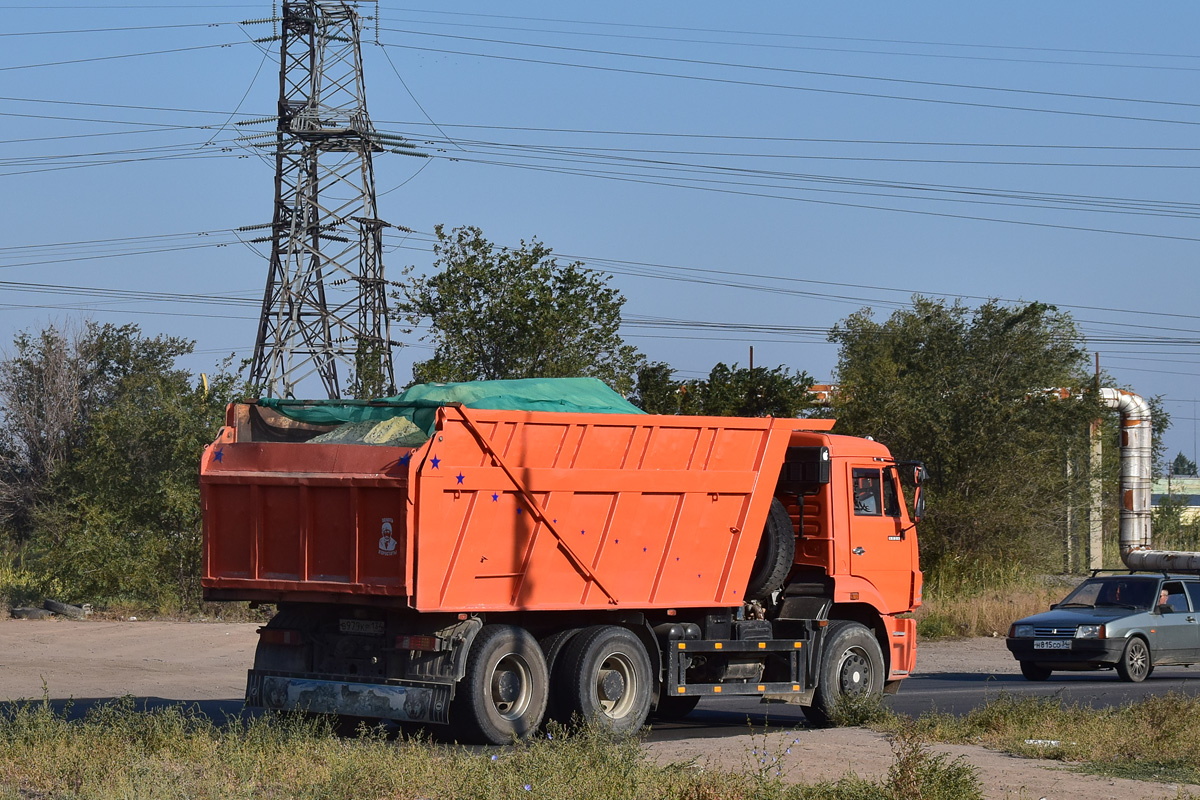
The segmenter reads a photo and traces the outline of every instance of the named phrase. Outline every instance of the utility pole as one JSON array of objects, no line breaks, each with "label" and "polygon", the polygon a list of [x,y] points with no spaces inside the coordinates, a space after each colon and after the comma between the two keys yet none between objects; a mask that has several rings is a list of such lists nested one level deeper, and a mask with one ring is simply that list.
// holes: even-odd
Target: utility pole
[{"label": "utility pole", "polygon": [[294,397],[301,382],[316,379],[330,399],[348,395],[368,397],[395,393],[390,327],[382,255],[382,230],[390,225],[377,217],[372,156],[385,150],[419,156],[400,137],[377,134],[367,114],[360,38],[363,19],[349,3],[318,0],[284,0],[281,18],[261,21],[281,22],[280,34],[258,41],[280,41],[280,87],[275,135],[257,135],[256,147],[273,148],[276,162],[274,211],[269,236],[255,241],[271,242],[270,263],[250,374],[251,382],[274,397]]}]

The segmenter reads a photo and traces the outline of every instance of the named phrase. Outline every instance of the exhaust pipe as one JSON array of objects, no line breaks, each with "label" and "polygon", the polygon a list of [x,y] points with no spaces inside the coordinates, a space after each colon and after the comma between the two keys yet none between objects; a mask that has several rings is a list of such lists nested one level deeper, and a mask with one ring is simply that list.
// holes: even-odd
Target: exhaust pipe
[{"label": "exhaust pipe", "polygon": [[1151,444],[1151,414],[1149,404],[1140,396],[1131,392],[1103,387],[1099,392],[1102,403],[1120,413],[1120,493],[1121,497],[1119,547],[1123,563],[1131,569],[1158,571],[1200,571],[1200,553],[1152,550],[1151,519],[1151,485],[1152,467]]}]

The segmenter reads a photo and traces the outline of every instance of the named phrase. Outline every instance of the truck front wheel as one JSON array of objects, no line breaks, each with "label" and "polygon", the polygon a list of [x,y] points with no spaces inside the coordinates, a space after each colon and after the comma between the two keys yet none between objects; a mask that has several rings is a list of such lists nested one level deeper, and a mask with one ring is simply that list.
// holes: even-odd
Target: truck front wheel
[{"label": "truck front wheel", "polygon": [[451,710],[451,719],[460,740],[489,744],[505,744],[532,734],[542,722],[548,700],[548,677],[545,659],[536,639],[521,627],[507,625],[485,625],[472,642],[463,678],[460,683]]},{"label": "truck front wheel", "polygon": [[653,690],[650,659],[641,640],[629,629],[608,625],[598,625],[584,630],[572,638],[562,656],[561,681],[557,687],[556,707],[561,713],[587,720],[594,720],[618,734],[634,733],[643,725],[650,711]]},{"label": "truck front wheel", "polygon": [[870,702],[882,697],[884,674],[883,656],[878,642],[872,633],[860,623],[847,621],[832,621],[826,630],[817,684],[812,705],[804,708],[806,718],[819,725],[831,725],[839,705],[845,703]]}]

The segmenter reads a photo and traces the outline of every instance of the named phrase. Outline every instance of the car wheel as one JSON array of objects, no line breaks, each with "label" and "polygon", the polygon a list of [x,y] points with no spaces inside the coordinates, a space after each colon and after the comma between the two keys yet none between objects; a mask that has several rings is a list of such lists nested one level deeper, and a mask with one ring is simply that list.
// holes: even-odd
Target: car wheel
[{"label": "car wheel", "polygon": [[1149,675],[1152,668],[1150,651],[1145,641],[1139,637],[1129,637],[1121,658],[1115,667],[1121,679],[1131,682],[1141,682]]},{"label": "car wheel", "polygon": [[1027,661],[1020,661],[1020,667],[1021,673],[1027,680],[1034,681],[1044,681],[1050,678],[1052,673],[1052,669]]}]

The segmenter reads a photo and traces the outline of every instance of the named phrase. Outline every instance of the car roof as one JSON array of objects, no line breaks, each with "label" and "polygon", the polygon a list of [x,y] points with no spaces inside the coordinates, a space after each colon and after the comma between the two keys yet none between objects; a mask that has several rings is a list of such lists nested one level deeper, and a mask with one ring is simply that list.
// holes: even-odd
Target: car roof
[{"label": "car roof", "polygon": [[1187,582],[1195,582],[1200,580],[1200,575],[1193,574],[1154,572],[1150,573],[1120,572],[1094,575],[1090,576],[1085,580],[1137,580],[1141,581],[1158,580],[1177,580]]}]

